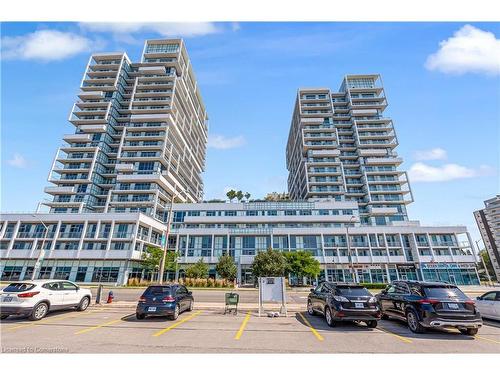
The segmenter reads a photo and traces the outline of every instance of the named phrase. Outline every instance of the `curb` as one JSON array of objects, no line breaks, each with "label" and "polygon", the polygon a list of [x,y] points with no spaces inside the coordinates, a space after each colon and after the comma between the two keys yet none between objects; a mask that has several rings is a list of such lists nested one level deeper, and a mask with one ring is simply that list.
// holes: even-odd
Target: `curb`
[{"label": "curb", "polygon": [[[137,304],[132,302],[131,303],[125,302],[114,302],[110,304],[105,303],[101,304],[93,304],[89,307],[96,308],[119,309],[127,309],[136,308]],[[211,304],[195,304],[194,309],[197,310],[219,311],[223,312],[225,308],[225,303],[213,303]],[[244,303],[238,305],[238,310],[243,311],[258,311],[259,305],[252,303]],[[302,312],[306,310],[305,306],[298,304],[287,304],[286,307],[288,312]],[[265,310],[275,309],[279,309],[281,305],[273,305],[267,304],[263,306]]]}]

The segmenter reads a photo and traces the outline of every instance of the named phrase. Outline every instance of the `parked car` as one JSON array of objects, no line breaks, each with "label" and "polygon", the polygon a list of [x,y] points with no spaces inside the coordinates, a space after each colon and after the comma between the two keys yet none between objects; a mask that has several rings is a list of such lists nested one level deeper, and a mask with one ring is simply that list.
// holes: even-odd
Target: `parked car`
[{"label": "parked car", "polygon": [[0,319],[5,319],[11,315],[25,315],[31,320],[39,320],[43,318],[50,312],[57,310],[70,309],[75,308],[79,311],[85,311],[91,302],[92,295],[90,290],[79,287],[77,284],[66,280],[34,280],[12,283],[0,291]]},{"label": "parked car", "polygon": [[462,334],[475,335],[482,324],[481,316],[472,300],[467,297],[457,286],[451,284],[435,282],[405,281],[395,281],[377,296],[381,306],[382,319],[395,318],[406,322],[410,330],[415,333],[423,333],[429,327],[448,327],[457,328]]},{"label": "parked car", "polygon": [[177,284],[171,284],[169,285],[153,285],[148,287],[141,296],[138,302],[136,310],[136,316],[138,320],[143,319],[147,316],[166,316],[175,321],[183,311],[190,311],[193,309],[194,299],[190,290],[189,292],[185,286]]},{"label": "parked car", "polygon": [[500,291],[492,291],[484,294],[476,298],[476,304],[477,308],[483,317],[491,319],[500,320]]},{"label": "parked car", "polygon": [[317,287],[312,289],[308,297],[307,306],[308,313],[311,315],[320,314],[324,315],[327,323],[331,327],[335,326],[337,321],[361,321],[366,323],[368,327],[373,328],[377,327],[377,322],[381,317],[377,299],[362,285],[351,283],[340,283],[322,282]]}]

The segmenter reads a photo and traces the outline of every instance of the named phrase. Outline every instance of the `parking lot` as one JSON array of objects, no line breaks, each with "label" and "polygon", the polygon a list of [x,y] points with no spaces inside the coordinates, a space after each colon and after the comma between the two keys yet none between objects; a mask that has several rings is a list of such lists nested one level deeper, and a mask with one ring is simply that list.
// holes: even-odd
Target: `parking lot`
[{"label": "parking lot", "polygon": [[136,320],[134,309],[130,307],[106,306],[93,306],[84,312],[69,311],[53,313],[37,323],[21,318],[9,318],[0,324],[2,353],[25,352],[88,353],[282,353],[500,353],[500,322],[486,321],[476,337],[465,336],[454,330],[432,330],[423,335],[412,334],[404,324],[396,321],[380,321],[377,329],[369,329],[363,324],[340,324],[334,328],[328,327],[322,317],[310,316],[304,311],[288,313],[288,317],[271,318],[258,316],[256,311],[242,311],[237,315],[223,315],[220,309],[199,309],[181,314],[177,321],[171,321],[165,318],[150,318],[140,321]]}]

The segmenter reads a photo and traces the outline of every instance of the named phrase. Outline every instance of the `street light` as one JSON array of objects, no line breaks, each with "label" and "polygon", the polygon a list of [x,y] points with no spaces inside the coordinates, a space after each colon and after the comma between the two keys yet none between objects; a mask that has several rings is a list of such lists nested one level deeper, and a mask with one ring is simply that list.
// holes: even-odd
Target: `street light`
[{"label": "street light", "polygon": [[488,270],[485,263],[484,259],[481,255],[479,251],[479,242],[482,240],[480,239],[475,241],[478,250],[478,254],[481,260],[487,276],[490,287],[492,285],[492,281]]},{"label": "street light", "polygon": [[[170,230],[172,224],[173,208],[173,204],[175,199],[179,194],[188,192],[187,190],[183,190],[178,192],[176,191],[172,194],[168,216],[167,227],[165,233],[165,242],[163,245],[163,253],[160,265],[159,274],[159,284],[162,285],[163,283],[163,275],[165,266],[166,256],[168,249],[168,238]],[[175,279],[176,283],[178,278],[177,269],[177,263],[176,261]]]},{"label": "street light", "polygon": [[356,216],[352,215],[346,227],[347,246],[348,256],[350,264],[350,271],[353,282],[356,282],[357,277],[355,275],[354,269],[353,262],[350,245],[349,230],[349,228],[352,222],[356,220]]},{"label": "street light", "polygon": [[40,266],[45,254],[45,250],[44,248],[46,237],[48,233],[48,228],[42,220],[34,214],[31,214],[31,216],[38,220],[43,225],[44,229],[44,234],[42,238],[41,248],[34,266],[33,272],[31,276],[31,280],[34,280],[37,273],[41,267]]}]

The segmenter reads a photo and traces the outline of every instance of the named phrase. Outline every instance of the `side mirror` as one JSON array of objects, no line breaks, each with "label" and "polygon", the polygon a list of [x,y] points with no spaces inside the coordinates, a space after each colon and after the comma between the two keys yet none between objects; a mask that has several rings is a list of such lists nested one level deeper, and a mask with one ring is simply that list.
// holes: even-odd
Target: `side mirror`
[{"label": "side mirror", "polygon": [[476,296],[476,300],[482,300],[482,297],[478,296],[477,298]]},{"label": "side mirror", "polygon": [[188,295],[192,295],[192,291],[188,291]]},{"label": "side mirror", "polygon": [[313,292],[316,290],[313,288],[311,288],[310,291]]}]

